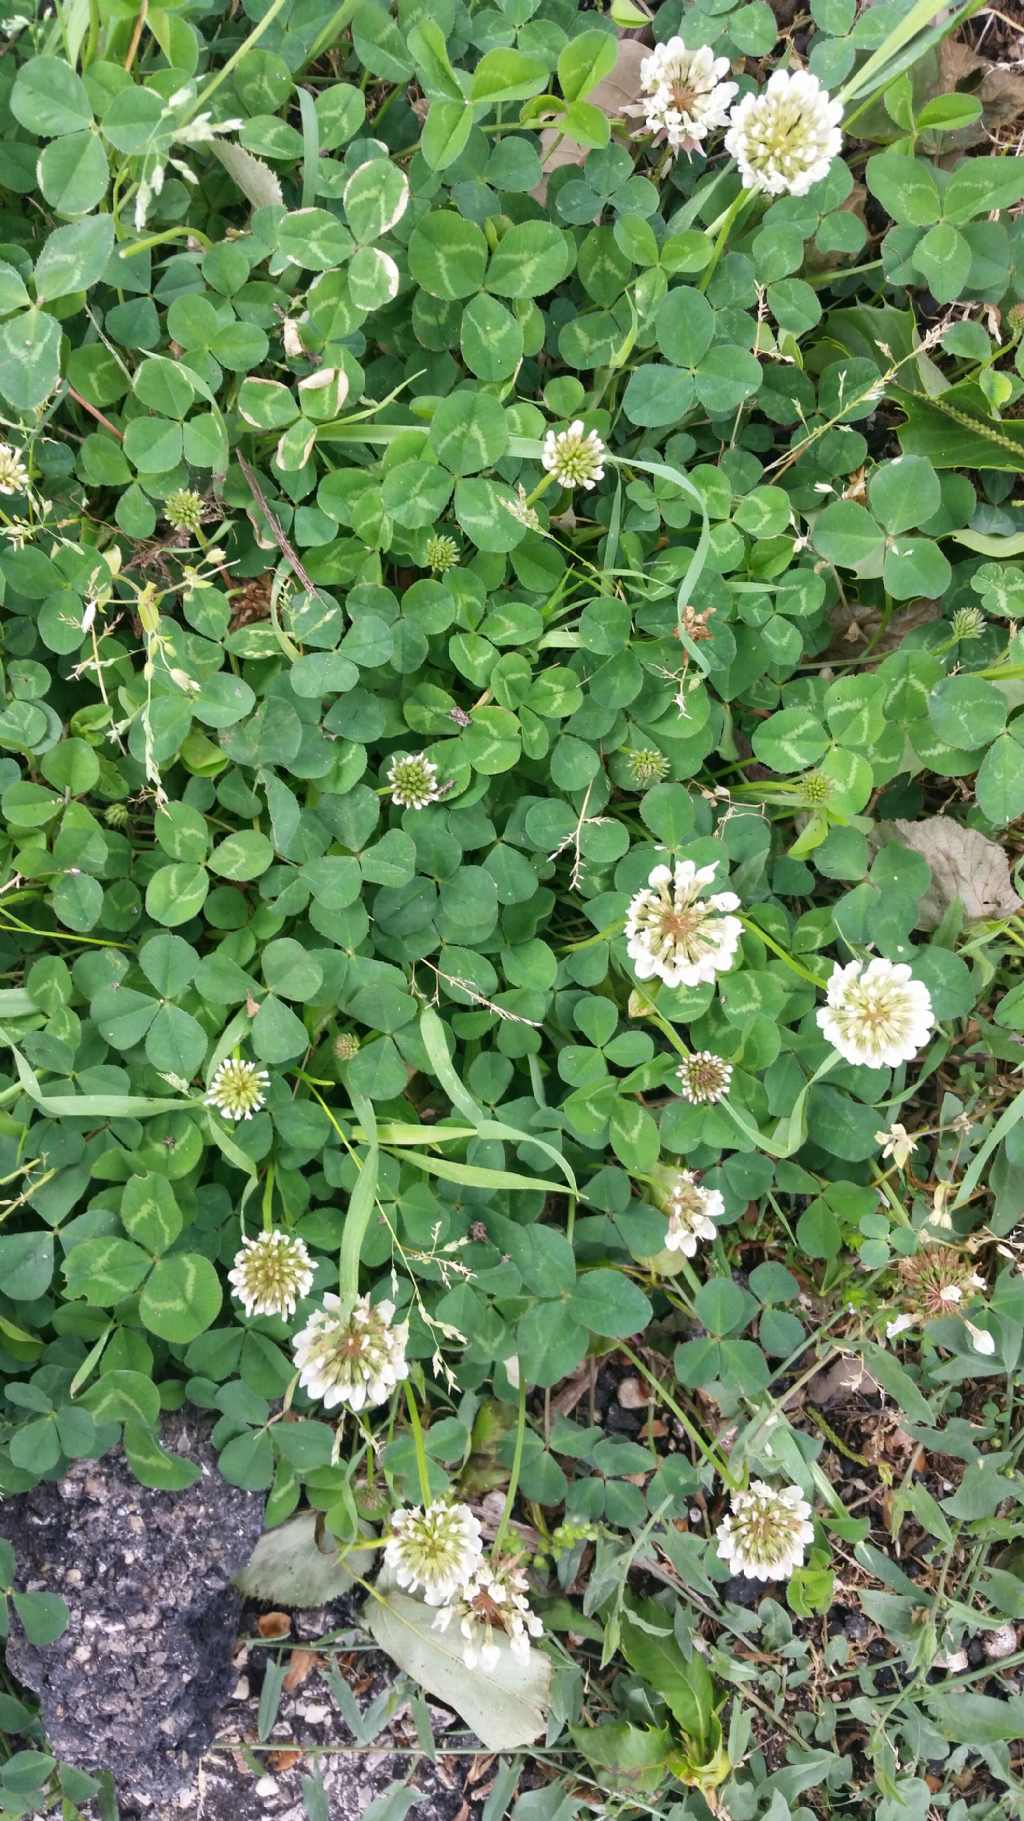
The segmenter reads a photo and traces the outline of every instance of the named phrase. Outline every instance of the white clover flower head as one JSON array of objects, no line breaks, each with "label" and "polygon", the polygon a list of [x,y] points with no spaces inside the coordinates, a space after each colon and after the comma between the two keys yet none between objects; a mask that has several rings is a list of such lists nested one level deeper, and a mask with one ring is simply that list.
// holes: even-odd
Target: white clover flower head
[{"label": "white clover flower head", "polygon": [[585,432],[582,420],[576,420],[565,430],[559,432],[549,431],[544,440],[541,456],[542,466],[565,488],[581,487],[589,491],[603,478],[605,446],[595,431]]},{"label": "white clover flower head", "polygon": [[29,484],[29,475],[21,454],[5,442],[0,442],[0,494],[11,495],[27,491]]},{"label": "white clover flower head", "polygon": [[763,1481],[753,1481],[748,1490],[732,1492],[730,1513],[717,1528],[718,1555],[738,1574],[762,1581],[787,1579],[803,1562],[807,1545],[813,1540],[811,1508],[796,1485],[775,1489]]},{"label": "white clover flower head", "polygon": [[268,1072],[252,1062],[229,1057],[220,1063],[209,1083],[205,1104],[217,1109],[227,1118],[237,1121],[248,1120],[266,1104],[266,1092],[270,1079]]},{"label": "white clover flower head", "polygon": [[415,755],[397,754],[392,758],[386,775],[392,803],[399,807],[418,811],[439,800],[442,794],[437,765],[422,753]]},{"label": "white clover flower head", "polygon": [[438,1610],[433,1628],[445,1632],[454,1621],[466,1644],[463,1654],[467,1667],[492,1671],[500,1660],[499,1635],[507,1640],[514,1656],[527,1657],[531,1638],[543,1635],[543,1624],[530,1607],[528,1579],[514,1562],[496,1565],[481,1564],[463,1586],[455,1603]]},{"label": "white clover flower head", "polygon": [[894,1122],[891,1128],[874,1133],[875,1141],[881,1148],[882,1159],[887,1160],[891,1158],[898,1169],[903,1169],[917,1146],[915,1141],[900,1122]]},{"label": "white clover flower head", "polygon": [[398,1383],[409,1376],[405,1354],[408,1338],[408,1323],[394,1321],[395,1305],[387,1299],[373,1305],[368,1295],[357,1299],[350,1312],[346,1312],[339,1295],[326,1294],[321,1308],[315,1311],[293,1342],[293,1353],[303,1390],[329,1410],[342,1404],[356,1411],[386,1402]]},{"label": "white clover flower head", "polygon": [[681,1252],[685,1258],[693,1258],[700,1243],[713,1240],[716,1232],[714,1221],[724,1214],[724,1201],[721,1192],[703,1187],[691,1171],[683,1170],[678,1173],[669,1191],[665,1207],[669,1223],[665,1243],[665,1250]]},{"label": "white clover flower head", "polygon": [[855,960],[843,966],[836,964],[827,987],[827,1006],[817,1011],[817,1023],[830,1044],[851,1064],[873,1067],[896,1067],[911,1060],[927,1042],[935,1021],[928,987],[913,978],[909,965],[877,957],[866,963]]},{"label": "white clover flower head", "polygon": [[691,861],[677,861],[674,868],[661,864],[650,872],[648,886],[637,893],[629,904],[626,921],[627,951],[639,980],[658,978],[671,987],[714,983],[716,974],[732,966],[743,930],[740,921],[732,914],[739,906],[739,898],[729,891],[703,897],[704,888],[713,882],[718,863],[699,868]]},{"label": "white clover flower head", "polygon": [[307,1294],[314,1279],[314,1266],[303,1240],[280,1230],[270,1230],[244,1239],[227,1276],[236,1296],[243,1305],[247,1316],[269,1315],[292,1316],[299,1299]]},{"label": "white clover flower head", "polygon": [[643,104],[623,110],[643,118],[646,130],[654,134],[663,134],[672,150],[690,152],[703,149],[703,143],[710,133],[727,124],[729,106],[737,92],[737,83],[721,80],[729,74],[728,58],[715,58],[706,46],[690,51],[678,35],[656,46],[640,67],[644,96]]},{"label": "white clover flower head", "polygon": [[422,1587],[424,1600],[431,1605],[442,1605],[471,1581],[482,1562],[480,1523],[467,1505],[439,1500],[423,1508],[406,1508],[394,1513],[391,1520],[391,1535],[385,1547],[384,1560],[400,1587],[413,1591]]},{"label": "white clover flower head", "polygon": [[842,103],[830,98],[816,77],[805,71],[788,72],[776,70],[761,93],[746,95],[732,111],[725,146],[738,164],[744,188],[776,196],[786,194],[801,196],[825,176],[842,147]]},{"label": "white clover flower head", "polygon": [[682,1096],[693,1105],[703,1105],[714,1104],[724,1099],[729,1092],[733,1071],[732,1065],[716,1054],[708,1051],[700,1051],[686,1058],[676,1071]]}]

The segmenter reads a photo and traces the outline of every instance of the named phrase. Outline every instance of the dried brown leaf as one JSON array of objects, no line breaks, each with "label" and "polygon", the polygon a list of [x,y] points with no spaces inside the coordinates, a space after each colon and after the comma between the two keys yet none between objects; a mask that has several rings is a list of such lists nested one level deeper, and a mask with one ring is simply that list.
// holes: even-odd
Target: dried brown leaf
[{"label": "dried brown leaf", "polygon": [[919,900],[918,922],[923,929],[936,928],[948,906],[958,899],[962,902],[967,921],[1011,915],[1021,908],[1022,901],[1013,889],[1007,855],[996,842],[948,817],[939,815],[916,822],[900,819],[878,824],[877,839],[895,839],[925,859],[931,871],[931,889]]},{"label": "dried brown leaf", "polygon": [[[613,71],[586,95],[587,102],[603,111],[612,119],[620,118],[623,107],[636,102],[641,92],[640,68],[650,53],[649,47],[632,38],[619,39],[617,62]],[[557,127],[542,130],[540,141],[542,164],[545,176],[531,193],[540,203],[546,201],[548,174],[567,165],[581,166],[589,154],[590,148],[563,138]]]},{"label": "dried brown leaf", "polygon": [[965,44],[946,39],[939,49],[939,78],[935,93],[944,94],[952,92],[968,78],[982,71],[980,83],[970,89],[982,103],[982,114],[976,122],[951,134],[941,135],[941,150],[965,149],[977,144],[986,144],[990,138],[1015,125],[1024,115],[1024,76],[1021,72],[978,55]]},{"label": "dried brown leaf", "polygon": [[315,1668],[319,1666],[320,1660],[316,1653],[307,1649],[297,1649],[292,1652],[289,1667],[282,1684],[284,1691],[291,1693],[302,1685]]},{"label": "dried brown leaf", "polygon": [[856,1395],[871,1395],[880,1389],[877,1381],[862,1361],[856,1357],[841,1357],[815,1375],[808,1383],[806,1393],[808,1401],[820,1408]]},{"label": "dried brown leaf", "polygon": [[262,1637],[269,1639],[282,1639],[288,1636],[291,1630],[291,1617],[284,1612],[274,1611],[263,1615],[257,1621],[257,1629]]},{"label": "dried brown leaf", "polygon": [[282,1749],[268,1754],[268,1767],[273,1773],[287,1771],[303,1760],[305,1754],[301,1749]]}]

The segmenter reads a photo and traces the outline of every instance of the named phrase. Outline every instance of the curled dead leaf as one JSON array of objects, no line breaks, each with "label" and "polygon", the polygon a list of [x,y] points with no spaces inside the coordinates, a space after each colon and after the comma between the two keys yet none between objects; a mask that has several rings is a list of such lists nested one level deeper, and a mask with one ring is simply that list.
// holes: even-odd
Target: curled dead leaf
[{"label": "curled dead leaf", "polygon": [[289,1615],[283,1612],[274,1611],[260,1616],[257,1622],[257,1629],[262,1638],[277,1640],[287,1637],[291,1630],[291,1620]]},{"label": "curled dead leaf", "polygon": [[305,1754],[300,1749],[281,1749],[268,1755],[268,1768],[275,1773],[287,1771],[303,1760]]},{"label": "curled dead leaf", "polygon": [[289,1667],[283,1680],[283,1689],[287,1692],[292,1692],[302,1684],[319,1664],[320,1660],[316,1652],[301,1648],[292,1651]]}]

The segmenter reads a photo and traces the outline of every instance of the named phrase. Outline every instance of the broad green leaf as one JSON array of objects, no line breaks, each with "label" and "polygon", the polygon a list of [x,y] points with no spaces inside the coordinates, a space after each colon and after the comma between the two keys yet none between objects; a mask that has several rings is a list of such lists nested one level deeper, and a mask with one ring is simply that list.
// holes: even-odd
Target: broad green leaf
[{"label": "broad green leaf", "polygon": [[410,270],[417,283],[432,296],[452,300],[470,296],[481,287],[487,264],[487,243],[482,230],[474,223],[449,210],[436,210],[425,215],[416,226],[410,239],[408,251]]},{"label": "broad green leaf", "polygon": [[140,1422],[125,1422],[122,1441],[126,1456],[136,1479],[143,1485],[160,1491],[177,1492],[185,1490],[202,1477],[202,1467],[162,1447],[153,1431]]},{"label": "broad green leaf", "polygon": [[544,90],[549,72],[546,63],[511,49],[495,49],[486,52],[477,65],[470,82],[469,97],[473,103],[485,103],[489,105],[532,97]]},{"label": "broad green leaf", "polygon": [[0,324],[0,394],[18,410],[30,410],[43,403],[55,388],[60,376],[60,326],[52,316],[36,308],[32,308]]},{"label": "broad green leaf", "polygon": [[605,78],[610,75],[616,64],[618,47],[615,34],[603,31],[592,30],[577,33],[559,54],[557,69],[558,78],[564,96],[570,102],[582,99]]},{"label": "broad green leaf", "polygon": [[0,1237],[0,1283],[6,1296],[16,1302],[30,1302],[43,1295],[49,1287],[53,1273],[54,1255],[54,1243],[52,1234],[46,1230]]},{"label": "broad green leaf", "polygon": [[235,1577],[235,1584],[245,1596],[289,1607],[319,1607],[349,1591],[355,1578],[366,1574],[374,1565],[376,1553],[357,1549],[340,1553],[337,1540],[325,1535],[322,1548],[316,1535],[316,1517],[305,1513],[261,1536],[247,1564]]},{"label": "broad green leaf", "polygon": [[31,132],[46,138],[55,138],[59,135],[76,133],[92,126],[93,114],[85,84],[63,58],[49,55],[31,57],[18,72],[10,98],[11,111],[17,121]]},{"label": "broad green leaf", "polygon": [[866,169],[868,187],[895,222],[926,228],[938,220],[943,211],[943,200],[934,174],[926,161],[895,152],[885,152],[869,158]]},{"label": "broad green leaf", "polygon": [[653,1600],[646,1600],[627,1609],[622,1624],[622,1648],[630,1664],[649,1682],[669,1708],[684,1735],[700,1749],[710,1737],[713,1715],[713,1687],[710,1674],[700,1653],[695,1649],[687,1660],[673,1637],[671,1612]]},{"label": "broad green leaf", "polygon": [[380,238],[394,228],[405,212],[409,201],[409,183],[403,171],[386,159],[376,158],[361,164],[348,179],[342,196],[349,226],[357,243],[362,246]]},{"label": "broad green leaf", "polygon": [[78,291],[84,291],[97,283],[104,271],[113,248],[114,234],[112,218],[107,215],[100,215],[55,229],[45,242],[36,264],[35,283],[38,301],[45,302]]},{"label": "broad green leaf", "polygon": [[101,140],[94,132],[69,132],[43,148],[38,165],[40,187],[46,200],[58,214],[66,216],[83,215],[96,208],[105,196],[109,178],[108,160]]},{"label": "broad green leaf", "polygon": [[144,1287],[139,1306],[139,1313],[146,1328],[163,1339],[178,1344],[187,1343],[208,1328],[216,1318],[222,1304],[222,1292],[216,1270],[207,1258],[195,1253],[174,1253],[156,1264]]},{"label": "broad green leaf", "polygon": [[378,1645],[429,1694],[453,1708],[490,1751],[515,1751],[532,1742],[545,1732],[552,1668],[546,1656],[531,1646],[524,1657],[513,1653],[508,1642],[495,1631],[498,1662],[492,1669],[478,1664],[470,1671],[465,1662],[466,1642],[454,1624],[442,1633],[435,1628],[436,1609],[393,1588],[383,1591],[379,1591],[365,1603],[363,1621]]},{"label": "broad green leaf", "polygon": [[516,299],[538,296],[553,289],[566,275],[573,263],[573,247],[565,234],[551,223],[530,221],[509,228],[493,254],[487,270],[486,283],[488,291],[499,296]]}]

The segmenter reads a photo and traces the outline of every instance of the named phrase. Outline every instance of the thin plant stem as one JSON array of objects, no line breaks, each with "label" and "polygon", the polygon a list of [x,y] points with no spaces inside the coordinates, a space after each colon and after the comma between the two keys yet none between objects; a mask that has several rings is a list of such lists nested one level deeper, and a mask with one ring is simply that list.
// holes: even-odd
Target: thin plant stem
[{"label": "thin plant stem", "polygon": [[513,1457],[503,1510],[494,1538],[493,1553],[495,1557],[499,1555],[509,1526],[519,1483],[525,1438],[526,1422],[526,1389],[521,1367],[518,1388],[517,1423]]},{"label": "thin plant stem", "polygon": [[652,1387],[660,1398],[680,1423],[707,1463],[712,1466],[730,1490],[738,1490],[742,1483],[732,1473],[724,1459],[707,1443],[696,1426],[674,1397],[666,1389],[657,1376],[627,1344],[620,1343],[619,1350]]},{"label": "thin plant stem", "polygon": [[424,1509],[432,1503],[428,1464],[425,1447],[424,1434],[416,1399],[411,1387],[406,1380],[405,1387],[405,1397],[411,1423],[421,1500]]}]

